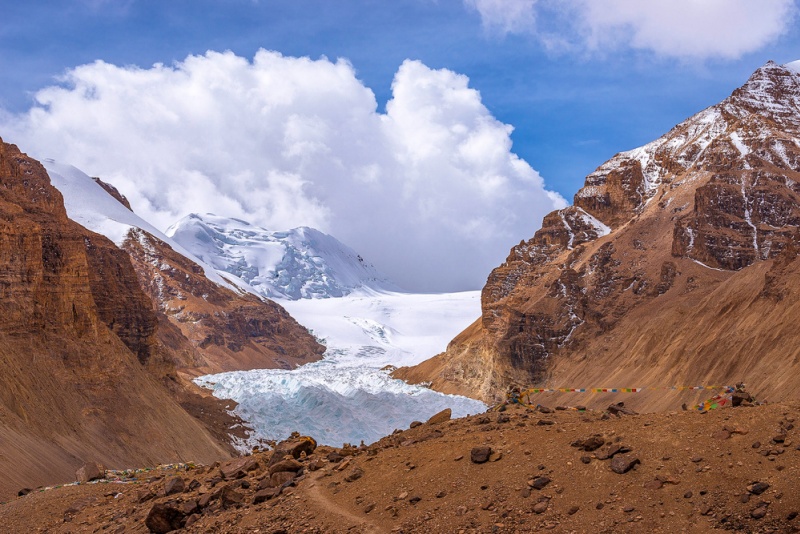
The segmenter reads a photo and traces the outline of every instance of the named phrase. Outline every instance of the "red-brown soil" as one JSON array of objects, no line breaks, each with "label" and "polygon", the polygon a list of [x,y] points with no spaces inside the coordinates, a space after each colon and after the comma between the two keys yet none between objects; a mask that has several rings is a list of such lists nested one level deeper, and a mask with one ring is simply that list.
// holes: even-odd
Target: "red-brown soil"
[{"label": "red-brown soil", "polygon": [[[333,463],[326,460],[332,449],[323,446],[301,462],[306,472],[278,496],[259,504],[252,504],[258,483],[264,478],[271,453],[255,453],[258,468],[235,480],[221,480],[219,467],[209,466],[186,471],[158,470],[139,474],[136,483],[73,486],[33,493],[0,506],[0,521],[8,532],[149,532],[144,520],[155,503],[200,501],[205,493],[212,496],[185,532],[343,533],[348,532],[506,533],[548,530],[555,532],[705,532],[725,530],[736,532],[800,532],[800,494],[796,493],[800,469],[800,432],[794,426],[800,419],[800,405],[795,403],[697,412],[672,412],[604,418],[602,412],[557,411],[551,415],[521,407],[435,424],[422,424],[361,449],[336,450],[345,456],[344,462]],[[637,457],[640,463],[624,474],[613,472],[612,461],[599,459],[611,444],[631,449],[620,456]],[[167,480],[176,475],[199,486],[167,497],[162,495]],[[472,448],[488,446],[495,452],[491,460],[480,465],[471,461]],[[600,435],[606,444],[593,451],[580,450],[571,443]],[[223,506],[219,495],[229,485],[241,498],[243,503]],[[769,485],[759,494],[755,482]]]}]

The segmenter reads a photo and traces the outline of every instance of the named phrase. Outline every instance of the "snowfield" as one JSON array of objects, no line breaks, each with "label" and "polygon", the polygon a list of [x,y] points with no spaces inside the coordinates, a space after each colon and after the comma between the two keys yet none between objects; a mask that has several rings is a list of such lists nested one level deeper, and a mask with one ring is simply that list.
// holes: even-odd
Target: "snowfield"
[{"label": "snowfield", "polygon": [[323,360],[291,370],[260,370],[209,375],[195,379],[198,384],[211,388],[217,397],[234,399],[239,404],[235,411],[254,428],[249,443],[242,444],[245,449],[264,439],[282,440],[293,431],[312,436],[323,444],[333,445],[371,443],[399,428],[406,428],[414,420],[422,421],[445,408],[452,408],[454,417],[483,412],[487,408],[483,403],[463,397],[447,395],[390,378],[385,366],[413,365],[445,350],[447,343],[480,315],[480,291],[447,294],[418,294],[359,292],[342,298],[287,300],[279,301],[291,315],[325,343],[328,349]]},{"label": "snowfield", "polygon": [[190,214],[170,227],[165,233],[203,261],[211,265],[223,276],[232,275],[246,282],[258,294],[266,298],[298,299],[341,297],[359,289],[379,291],[394,291],[399,289],[367,261],[349,247],[331,236],[312,228],[301,227],[286,231],[271,231],[238,219],[218,216],[213,214]]}]

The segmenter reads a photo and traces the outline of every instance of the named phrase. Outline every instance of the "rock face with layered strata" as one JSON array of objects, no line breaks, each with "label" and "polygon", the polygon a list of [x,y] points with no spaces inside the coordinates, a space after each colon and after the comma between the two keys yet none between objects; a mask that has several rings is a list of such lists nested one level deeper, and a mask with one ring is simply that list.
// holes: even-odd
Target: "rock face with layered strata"
[{"label": "rock face with layered strata", "polygon": [[325,349],[277,303],[243,292],[237,293],[207,279],[200,266],[172,249],[167,243],[140,229],[132,229],[123,245],[138,274],[141,285],[149,295],[154,306],[168,321],[161,330],[162,339],[167,345],[185,348],[183,341],[187,341],[191,348],[175,361],[179,369],[191,376],[228,371],[261,368],[291,368],[320,359]]},{"label": "rock face with layered strata", "polygon": [[0,142],[0,316],[0,468],[6,475],[0,483],[0,493],[7,495],[23,487],[70,479],[79,465],[90,459],[113,467],[191,457],[212,460],[230,454],[225,445],[210,435],[201,423],[184,411],[160,382],[172,360],[168,350],[156,339],[157,318],[149,299],[139,287],[137,276],[127,256],[103,236],[92,233],[67,218],[60,192],[51,186],[45,168],[13,146]]},{"label": "rock face with layered strata", "polygon": [[[774,399],[795,396],[800,384],[800,335],[794,325],[799,317],[797,281],[800,276],[797,248],[800,224],[800,75],[795,63],[782,67],[771,62],[756,71],[745,84],[724,101],[693,116],[657,140],[632,151],[620,153],[590,174],[569,208],[551,213],[533,238],[513,248],[504,264],[492,271],[482,294],[482,317],[449,345],[447,352],[414,368],[401,370],[397,375],[412,380],[431,380],[434,388],[492,400],[499,399],[509,383],[563,387],[622,387],[684,385],[748,381]],[[639,406],[653,409],[681,405],[673,395],[638,395]]]}]

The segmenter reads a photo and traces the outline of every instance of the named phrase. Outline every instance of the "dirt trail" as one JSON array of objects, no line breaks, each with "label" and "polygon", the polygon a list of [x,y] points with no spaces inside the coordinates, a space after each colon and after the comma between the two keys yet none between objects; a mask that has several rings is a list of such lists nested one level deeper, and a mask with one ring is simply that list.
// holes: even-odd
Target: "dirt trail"
[{"label": "dirt trail", "polygon": [[382,534],[389,531],[381,528],[367,519],[356,515],[350,512],[328,498],[320,487],[322,476],[316,478],[314,482],[307,487],[306,491],[306,495],[327,514],[331,516],[337,516],[360,528],[359,532],[367,534]]}]

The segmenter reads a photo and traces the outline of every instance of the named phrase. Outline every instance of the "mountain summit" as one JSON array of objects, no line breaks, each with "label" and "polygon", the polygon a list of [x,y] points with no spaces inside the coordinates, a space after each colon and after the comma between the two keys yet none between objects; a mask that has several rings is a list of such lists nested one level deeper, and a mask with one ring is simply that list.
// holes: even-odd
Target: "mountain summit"
[{"label": "mountain summit", "polygon": [[[800,62],[782,66],[769,61],[728,98],[686,120],[655,141],[613,157],[590,174],[574,198],[574,205],[547,215],[535,237],[514,247],[505,263],[492,272],[482,293],[482,317],[452,342],[446,353],[398,375],[409,379],[433,381],[434,387],[491,400],[499,397],[509,383],[563,387],[624,387],[751,383],[772,400],[794,394],[800,384],[800,336],[795,325],[800,313],[800,263],[797,259],[800,218]],[[677,397],[637,394],[636,399],[644,409],[674,407]]]},{"label": "mountain summit", "polygon": [[168,235],[196,256],[222,273],[229,273],[243,280],[264,297],[290,299],[342,297],[356,290],[393,291],[399,289],[356,252],[333,237],[312,228],[301,227],[286,231],[270,231],[241,220],[208,214],[191,214],[179,221],[167,230]]}]

